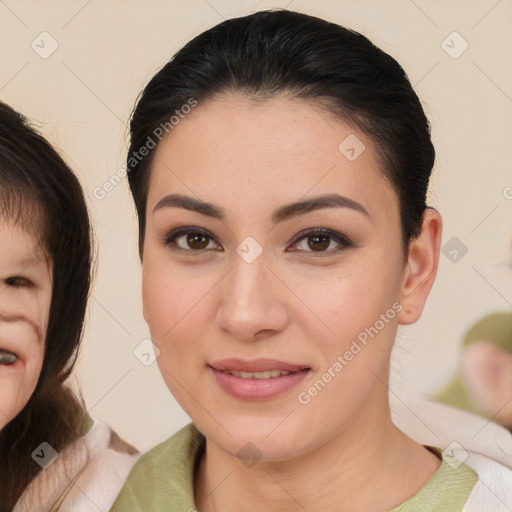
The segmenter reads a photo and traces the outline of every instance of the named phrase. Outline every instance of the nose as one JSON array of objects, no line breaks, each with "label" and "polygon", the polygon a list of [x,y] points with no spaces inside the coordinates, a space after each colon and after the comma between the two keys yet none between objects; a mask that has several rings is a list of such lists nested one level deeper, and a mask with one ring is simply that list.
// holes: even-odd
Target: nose
[{"label": "nose", "polygon": [[270,266],[263,252],[256,260],[249,263],[236,253],[234,257],[234,266],[224,279],[222,287],[222,295],[217,312],[216,318],[217,324],[221,329],[228,332],[234,338],[246,341],[256,341],[269,338],[274,334],[285,329],[289,321],[289,316],[286,305],[282,295],[284,287]]}]

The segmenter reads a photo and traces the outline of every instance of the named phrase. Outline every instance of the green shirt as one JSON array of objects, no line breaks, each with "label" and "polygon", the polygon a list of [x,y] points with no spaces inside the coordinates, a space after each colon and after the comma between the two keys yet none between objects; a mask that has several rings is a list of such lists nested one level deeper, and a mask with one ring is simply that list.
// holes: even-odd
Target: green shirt
[{"label": "green shirt", "polygon": [[[110,512],[168,512],[172,511],[189,512],[195,511],[194,494],[194,473],[204,451],[205,439],[192,422],[170,438],[141,456],[134,466],[125,483]],[[436,472],[414,496],[388,512],[460,512],[478,478],[474,470],[443,452],[441,465]]]}]

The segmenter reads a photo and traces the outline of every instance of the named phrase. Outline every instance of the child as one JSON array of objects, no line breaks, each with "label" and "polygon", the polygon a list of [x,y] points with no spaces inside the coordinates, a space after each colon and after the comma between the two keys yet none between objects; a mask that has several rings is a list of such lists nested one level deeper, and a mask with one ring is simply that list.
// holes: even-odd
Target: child
[{"label": "child", "polygon": [[124,442],[102,422],[91,420],[81,402],[65,384],[73,368],[81,338],[91,280],[91,230],[83,192],[75,176],[49,143],[30,126],[24,117],[0,102],[0,498],[0,511],[72,511],[107,510],[137,456],[136,450]]}]

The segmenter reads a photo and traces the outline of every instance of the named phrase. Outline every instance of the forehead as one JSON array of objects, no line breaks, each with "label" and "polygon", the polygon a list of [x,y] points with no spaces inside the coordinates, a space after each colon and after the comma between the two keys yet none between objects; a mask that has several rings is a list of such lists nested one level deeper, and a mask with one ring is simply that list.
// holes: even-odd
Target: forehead
[{"label": "forehead", "polygon": [[[12,230],[12,234],[29,244],[29,239],[37,245],[36,250],[42,254],[45,253],[44,240],[47,227],[46,218],[46,213],[40,200],[36,199],[29,190],[25,190],[23,188],[12,188],[0,186],[0,221],[6,233]],[[18,226],[19,230],[15,229]]]},{"label": "forehead", "polygon": [[228,199],[231,204],[238,202],[240,208],[256,208],[259,203],[263,204],[274,198],[283,201],[324,193],[339,192],[357,201],[365,201],[371,210],[384,201],[396,200],[395,194],[381,173],[377,152],[369,138],[354,127],[337,119],[323,108],[305,100],[289,98],[276,98],[258,103],[239,95],[224,95],[199,105],[179,122],[157,147],[149,181],[148,209],[155,205],[164,190],[175,189],[204,198],[217,198],[217,203]]},{"label": "forehead", "polygon": [[14,265],[26,268],[29,267],[39,266],[46,263],[46,259],[45,255],[41,249],[38,241],[32,233],[24,228],[16,221],[0,216],[0,269]]}]

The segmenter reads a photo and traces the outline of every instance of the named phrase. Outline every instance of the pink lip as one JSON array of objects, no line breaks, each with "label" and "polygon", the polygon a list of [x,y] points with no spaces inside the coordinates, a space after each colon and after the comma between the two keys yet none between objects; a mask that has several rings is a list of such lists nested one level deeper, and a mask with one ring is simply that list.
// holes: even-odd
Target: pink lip
[{"label": "pink lip", "polygon": [[[310,368],[304,365],[299,365],[271,359],[258,359],[251,361],[246,361],[234,358],[213,362],[209,366],[213,373],[219,386],[227,393],[236,398],[250,400],[269,399],[286,392],[299,384],[309,372]],[[265,379],[244,379],[225,372],[227,370],[234,370],[248,372],[259,372],[276,370],[293,372],[287,375]]]},{"label": "pink lip", "polygon": [[225,370],[233,370],[249,372],[259,372],[275,370],[295,372],[310,368],[306,365],[301,365],[293,364],[277,360],[262,358],[249,361],[236,358],[230,358],[217,361],[209,364],[213,369],[222,371]]}]

